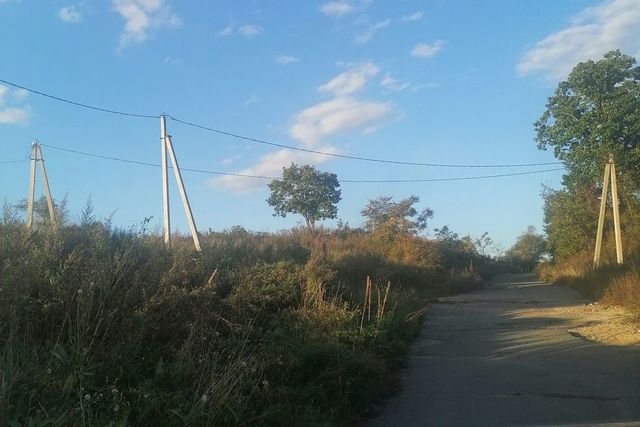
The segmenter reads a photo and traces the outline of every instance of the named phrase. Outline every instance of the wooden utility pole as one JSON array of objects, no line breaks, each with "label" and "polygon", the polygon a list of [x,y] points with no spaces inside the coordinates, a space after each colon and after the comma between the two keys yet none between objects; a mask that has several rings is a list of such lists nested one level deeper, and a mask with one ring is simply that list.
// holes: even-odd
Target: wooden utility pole
[{"label": "wooden utility pole", "polygon": [[201,251],[201,247],[197,230],[188,198],[172,143],[171,136],[166,133],[166,119],[165,115],[161,115],[160,120],[161,137],[162,167],[163,208],[163,226],[164,240],[167,247],[170,243],[170,215],[169,204],[168,181],[168,176],[167,153],[171,162],[187,220],[196,251]]},{"label": "wooden utility pole", "polygon": [[37,140],[33,142],[30,159],[31,159],[30,177],[27,212],[27,229],[31,229],[33,222],[33,211],[35,195],[36,163],[39,163],[40,167],[42,184],[46,199],[50,221],[52,225],[56,225],[55,213],[45,166],[43,157],[39,142]]},{"label": "wooden utility pole", "polygon": [[608,193],[608,188],[609,180],[611,181],[612,195],[612,201],[614,220],[614,227],[617,263],[620,264],[624,263],[622,245],[618,195],[617,188],[616,170],[613,155],[610,155],[609,159],[605,166],[605,169],[599,216],[596,240],[594,256],[594,267],[598,267],[600,263],[604,223]]}]

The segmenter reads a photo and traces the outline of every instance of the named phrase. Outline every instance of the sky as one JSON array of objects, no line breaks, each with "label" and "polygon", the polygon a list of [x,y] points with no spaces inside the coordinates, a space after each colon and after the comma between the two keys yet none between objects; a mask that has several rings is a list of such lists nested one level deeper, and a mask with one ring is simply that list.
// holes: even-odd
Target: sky
[{"label": "sky", "polygon": [[[481,165],[554,162],[553,153],[537,150],[533,122],[543,113],[547,97],[578,61],[600,58],[608,50],[618,48],[629,55],[640,56],[640,1],[636,0],[483,0],[433,0],[239,1],[179,2],[175,0],[0,0],[0,79],[70,100],[114,110],[154,116],[165,113],[189,122],[274,143],[330,153],[412,162]],[[35,138],[40,140],[54,199],[67,198],[71,218],[76,220],[89,196],[99,218],[113,214],[113,223],[127,228],[151,217],[152,230],[160,226],[162,211],[161,170],[155,167],[116,162],[53,149],[46,145],[151,163],[160,163],[159,119],[109,114],[66,104],[0,83],[0,162],[25,159]],[[369,200],[385,195],[400,199],[414,194],[420,197],[419,208],[429,207],[436,212],[428,231],[445,225],[461,235],[478,236],[486,231],[501,247],[508,247],[529,224],[542,230],[542,186],[559,187],[562,171],[528,175],[448,182],[396,183],[343,183],[338,217],[353,226],[362,224],[361,210]],[[427,179],[501,174],[553,168],[549,165],[527,168],[443,168],[364,162],[263,145],[199,129],[168,119],[167,125],[181,167],[252,175],[277,176],[291,163],[310,164],[348,180]],[[298,217],[276,218],[266,202],[268,180],[184,172],[183,176],[199,230],[222,230],[238,224],[255,231],[275,231],[299,224]],[[29,162],[0,163],[0,198],[13,204],[27,196]],[[169,176],[173,230],[188,230],[174,178]]]}]

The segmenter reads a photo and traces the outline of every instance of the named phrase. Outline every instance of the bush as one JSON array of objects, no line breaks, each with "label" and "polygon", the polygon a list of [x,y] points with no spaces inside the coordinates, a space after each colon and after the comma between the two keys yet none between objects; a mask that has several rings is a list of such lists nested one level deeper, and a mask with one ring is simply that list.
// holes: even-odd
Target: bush
[{"label": "bush", "polygon": [[[475,274],[437,265],[439,246],[424,238],[395,239],[376,249],[365,232],[349,229],[323,234],[313,241],[300,229],[276,234],[252,233],[238,227],[222,233],[210,232],[202,236],[202,253],[193,252],[189,239],[176,236],[167,250],[160,236],[145,234],[146,224],[124,231],[94,221],[48,229],[45,223],[27,235],[21,222],[14,220],[0,223],[0,422],[9,425],[288,425],[355,425],[372,401],[390,388],[391,376],[420,326],[420,319],[429,298],[454,292],[476,283]],[[469,260],[467,252],[457,258]]]},{"label": "bush", "polygon": [[255,314],[262,312],[273,314],[281,310],[296,306],[301,300],[301,279],[300,267],[291,261],[280,261],[272,264],[263,263],[250,267],[243,275],[240,282],[232,291],[230,301],[235,307],[242,310],[246,309]]}]

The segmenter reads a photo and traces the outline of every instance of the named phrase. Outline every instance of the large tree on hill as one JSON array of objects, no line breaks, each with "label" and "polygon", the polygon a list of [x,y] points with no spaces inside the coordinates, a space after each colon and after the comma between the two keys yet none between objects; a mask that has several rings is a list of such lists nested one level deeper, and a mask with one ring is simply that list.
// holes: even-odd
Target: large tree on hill
[{"label": "large tree on hill", "polygon": [[602,60],[595,61],[589,60],[575,66],[566,81],[560,82],[553,96],[549,97],[545,112],[535,123],[536,141],[540,149],[553,149],[555,156],[566,163],[567,173],[564,178],[564,187],[558,190],[546,189],[543,193],[545,204],[544,217],[549,251],[556,260],[562,260],[584,251],[590,251],[595,234],[604,166],[610,154],[615,158],[625,236],[640,236],[640,230],[633,219],[639,215],[640,175],[640,70],[634,58],[615,50],[607,53]]},{"label": "large tree on hill", "polygon": [[555,156],[566,163],[568,173],[565,177],[565,183],[570,190],[575,186],[592,186],[602,178],[604,165],[610,154],[614,155],[622,179],[621,186],[627,193],[636,190],[640,182],[640,67],[636,66],[636,60],[616,50],[608,52],[599,62],[590,60],[576,65],[566,80],[559,83],[554,95],[549,98],[545,112],[535,123],[536,141],[540,149],[552,148]]},{"label": "large tree on hill", "polygon": [[292,163],[290,167],[284,167],[282,179],[275,179],[268,185],[272,193],[267,200],[268,204],[274,208],[274,216],[286,217],[289,213],[300,214],[304,219],[309,233],[315,232],[315,225],[318,220],[337,218],[337,204],[341,199],[340,186],[336,174],[318,171],[314,166],[306,165],[299,166]]}]

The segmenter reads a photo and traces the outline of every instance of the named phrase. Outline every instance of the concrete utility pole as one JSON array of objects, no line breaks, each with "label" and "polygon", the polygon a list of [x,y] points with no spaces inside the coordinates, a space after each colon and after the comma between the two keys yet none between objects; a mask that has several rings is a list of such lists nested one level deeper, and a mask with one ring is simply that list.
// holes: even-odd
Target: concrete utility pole
[{"label": "concrete utility pole", "polygon": [[166,130],[166,119],[164,115],[160,115],[161,146],[161,159],[162,181],[163,203],[163,232],[165,245],[170,246],[170,215],[169,204],[168,181],[167,158],[167,146],[166,141],[167,137]]},{"label": "concrete utility pole", "polygon": [[49,216],[52,225],[56,225],[55,213],[45,166],[43,157],[39,142],[37,140],[33,142],[30,159],[31,159],[30,179],[28,199],[27,218],[27,229],[31,229],[33,222],[33,212],[35,193],[36,163],[39,162],[41,173],[41,179],[46,198]]},{"label": "concrete utility pole", "polygon": [[165,115],[161,115],[160,120],[161,137],[162,167],[163,208],[163,224],[164,240],[167,247],[170,243],[170,216],[169,205],[168,180],[167,151],[171,162],[181,198],[193,241],[197,251],[201,251],[201,247],[197,230],[188,198],[172,143],[171,136],[166,134],[166,119]]},{"label": "concrete utility pole", "polygon": [[604,222],[608,192],[608,188],[609,180],[611,180],[613,213],[614,217],[614,228],[616,248],[617,263],[621,265],[624,261],[623,256],[619,210],[619,204],[617,188],[616,170],[613,155],[610,155],[609,159],[605,166],[603,185],[597,232],[594,256],[594,267],[600,266],[600,259],[602,243]]}]

